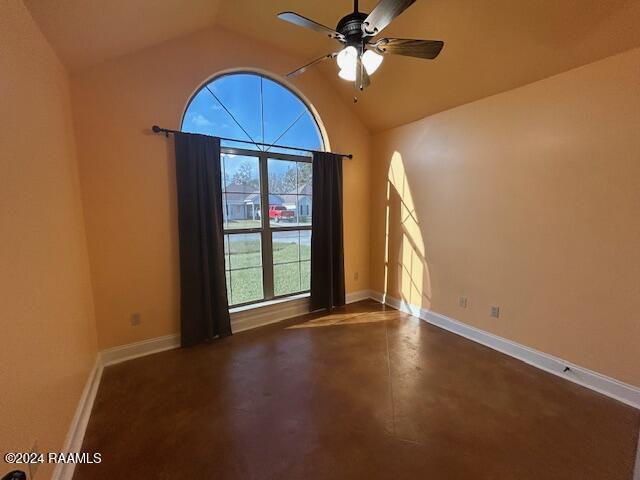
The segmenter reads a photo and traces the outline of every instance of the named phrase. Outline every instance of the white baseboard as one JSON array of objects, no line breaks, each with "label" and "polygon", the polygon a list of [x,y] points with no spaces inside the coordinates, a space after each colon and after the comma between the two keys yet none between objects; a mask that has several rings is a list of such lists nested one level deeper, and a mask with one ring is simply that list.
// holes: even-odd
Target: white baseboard
[{"label": "white baseboard", "polygon": [[[278,322],[309,313],[309,295],[291,300],[272,303],[262,306],[240,310],[231,313],[231,324],[233,333],[237,333]],[[145,340],[111,348],[99,352],[101,366],[107,366],[140,357],[180,347],[180,337],[177,333]],[[355,292],[346,295],[346,302],[351,303],[371,298],[371,290],[363,290]]]},{"label": "white baseboard", "polygon": [[[579,366],[567,361],[479,329],[441,314],[413,305],[393,297],[387,296],[377,292],[372,292],[371,298],[418,317],[434,325],[508,355],[540,369],[598,392],[636,408],[640,409],[640,388],[624,383],[612,378]],[[570,371],[564,372],[565,367],[569,367]]]},{"label": "white baseboard", "polygon": [[99,356],[102,366],[107,366],[147,355],[177,348],[180,346],[180,336],[176,334],[172,334],[115,347],[103,350],[99,352]]},{"label": "white baseboard", "polygon": [[372,298],[372,294],[371,290],[362,290],[346,294],[346,304],[349,304],[368,299]]},{"label": "white baseboard", "polygon": [[[513,357],[538,368],[608,396],[636,408],[640,408],[640,389],[570,363],[561,359],[489,333],[442,315],[372,290],[363,290],[347,294],[346,303],[352,303],[370,298],[415,316],[429,323]],[[179,335],[167,335],[104,350],[98,353],[95,365],[90,374],[82,394],[63,447],[63,452],[80,452],[87,426],[101,379],[104,367],[128,360],[179,347],[180,343]],[[300,298],[293,301],[232,313],[232,327],[234,332],[240,332],[308,313],[309,305],[309,298]],[[55,480],[72,480],[75,464],[57,464],[52,477]],[[640,438],[635,469],[634,480],[640,480]],[[571,369],[568,373],[562,372],[567,365]]]},{"label": "white baseboard", "polygon": [[[81,452],[82,444],[91,413],[103,372],[103,367],[98,354],[94,367],[90,373],[86,383],[77,408],[73,418],[63,446],[62,452],[70,452],[77,453]],[[75,469],[75,464],[71,463],[57,463],[51,478],[54,480],[71,480]]]}]

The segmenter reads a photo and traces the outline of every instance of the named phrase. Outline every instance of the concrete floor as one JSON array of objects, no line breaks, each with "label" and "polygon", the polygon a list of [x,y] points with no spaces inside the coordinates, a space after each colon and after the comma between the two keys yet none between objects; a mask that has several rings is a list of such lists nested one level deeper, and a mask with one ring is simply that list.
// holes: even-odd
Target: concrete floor
[{"label": "concrete floor", "polygon": [[331,316],[308,316],[246,332],[204,346],[168,351],[106,368],[83,445],[83,452],[101,452],[103,461],[98,465],[78,465],[75,480],[125,479],[406,479],[631,480],[640,419],[639,411],[370,300],[351,305]]}]

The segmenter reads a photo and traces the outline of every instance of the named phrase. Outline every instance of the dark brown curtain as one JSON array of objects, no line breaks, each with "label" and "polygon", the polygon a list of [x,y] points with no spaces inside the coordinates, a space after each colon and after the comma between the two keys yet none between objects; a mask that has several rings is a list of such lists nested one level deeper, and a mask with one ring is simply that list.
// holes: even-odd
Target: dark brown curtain
[{"label": "dark brown curtain", "polygon": [[342,157],[331,153],[323,152],[314,152],[313,157],[313,181],[311,259],[311,311],[326,309],[330,311],[335,307],[345,305],[344,255],[343,248],[343,212],[342,173]]},{"label": "dark brown curtain", "polygon": [[191,134],[175,133],[176,172],[178,196],[180,272],[181,345],[185,347],[231,334],[224,266],[223,214],[222,207],[220,153],[220,139],[207,136]]}]

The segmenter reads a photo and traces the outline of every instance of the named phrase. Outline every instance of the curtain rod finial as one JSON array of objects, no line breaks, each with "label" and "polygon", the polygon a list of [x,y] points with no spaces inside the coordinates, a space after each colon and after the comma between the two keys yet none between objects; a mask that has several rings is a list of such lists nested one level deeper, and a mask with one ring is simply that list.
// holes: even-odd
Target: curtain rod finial
[{"label": "curtain rod finial", "polygon": [[161,130],[161,128],[157,125],[153,125],[152,127],[152,131],[155,133],[159,133]]}]

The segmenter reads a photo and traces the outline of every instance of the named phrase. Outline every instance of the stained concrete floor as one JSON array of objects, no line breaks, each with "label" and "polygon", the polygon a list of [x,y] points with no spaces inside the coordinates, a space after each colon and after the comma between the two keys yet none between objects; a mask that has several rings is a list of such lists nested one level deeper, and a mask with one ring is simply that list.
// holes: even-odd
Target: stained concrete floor
[{"label": "stained concrete floor", "polygon": [[331,316],[307,316],[239,334],[207,345],[164,352],[105,368],[82,451],[102,453],[102,464],[77,465],[75,480],[120,479],[392,479],[631,480],[640,419],[639,411],[370,300],[349,306]]}]

